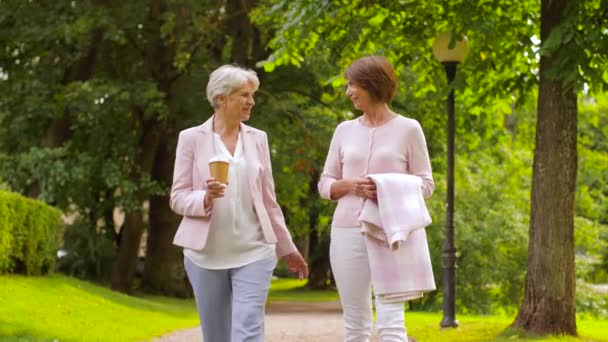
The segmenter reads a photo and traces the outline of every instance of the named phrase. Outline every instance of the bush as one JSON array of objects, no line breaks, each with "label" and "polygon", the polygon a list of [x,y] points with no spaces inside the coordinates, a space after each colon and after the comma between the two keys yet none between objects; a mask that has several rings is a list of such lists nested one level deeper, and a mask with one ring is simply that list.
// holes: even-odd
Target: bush
[{"label": "bush", "polygon": [[[460,314],[485,314],[515,311],[523,297],[525,281],[528,240],[528,222],[529,194],[532,156],[530,152],[497,147],[491,153],[462,155],[456,160],[456,190],[454,218],[454,232],[457,251],[456,290],[456,305]],[[421,304],[422,309],[438,308],[442,300],[442,282],[443,268],[442,251],[445,238],[445,199],[446,185],[445,178],[437,177],[435,194],[426,202],[434,221],[427,229],[430,253],[432,258],[436,284],[438,288],[433,296],[424,297]]]},{"label": "bush", "polygon": [[604,319],[608,319],[608,295],[598,293],[598,291],[593,288],[592,285],[580,280],[577,280],[576,287],[576,308],[577,314],[582,314],[589,315],[596,318]]},{"label": "bush", "polygon": [[57,270],[62,273],[84,279],[102,282],[107,282],[111,271],[112,262],[115,255],[115,248],[112,240],[107,235],[105,230],[99,229],[94,225],[82,219],[77,219],[74,223],[67,227],[64,236],[63,249],[68,253],[58,261]]},{"label": "bush", "polygon": [[26,198],[14,193],[0,191],[0,274],[9,273],[20,273],[28,275],[41,275],[53,270],[56,260],[56,255],[62,232],[62,223],[60,211],[41,202]]}]

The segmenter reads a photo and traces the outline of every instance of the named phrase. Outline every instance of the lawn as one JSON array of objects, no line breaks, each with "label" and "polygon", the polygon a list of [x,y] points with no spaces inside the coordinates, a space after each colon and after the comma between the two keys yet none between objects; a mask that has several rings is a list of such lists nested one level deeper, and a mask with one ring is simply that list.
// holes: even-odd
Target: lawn
[{"label": "lawn", "polygon": [[[591,318],[579,318],[577,322],[580,338],[561,337],[541,338],[527,337],[520,331],[504,331],[513,321],[514,317],[502,316],[457,316],[461,326],[456,329],[439,330],[439,323],[442,317],[441,313],[406,312],[406,322],[409,333],[421,342],[470,341],[536,341],[540,342],[549,341],[580,341],[608,341],[608,321]],[[269,300],[294,301],[324,301],[339,300],[336,291],[312,291],[304,289],[305,280],[289,279],[279,279],[273,281],[271,292],[269,296]]]},{"label": "lawn", "polygon": [[[189,300],[177,300],[159,297],[139,297],[129,296],[89,283],[63,276],[35,277],[9,276],[0,276],[0,336],[23,336],[64,341],[138,341],[173,330],[197,325],[198,319],[193,301]],[[12,339],[0,337],[1,341],[41,341],[34,339]]]},{"label": "lawn", "polygon": [[[0,341],[18,342],[63,341],[142,341],[176,329],[196,326],[198,321],[193,300],[180,300],[148,296],[127,296],[90,283],[63,276],[44,277],[0,276]],[[578,331],[582,338],[547,338],[533,339],[511,331],[503,333],[514,318],[503,316],[458,316],[461,325],[458,329],[440,330],[437,323],[441,320],[441,313],[407,312],[406,317],[408,331],[421,342],[466,341],[608,341],[608,321],[589,318],[578,318]],[[303,289],[304,281],[288,279],[273,280],[270,300],[293,301],[326,301],[339,299],[334,291],[311,291]]]},{"label": "lawn", "polygon": [[542,342],[549,341],[574,342],[591,341],[604,342],[608,341],[608,321],[598,321],[590,319],[577,320],[580,338],[564,337],[537,337],[527,336],[521,331],[504,330],[514,321],[513,317],[499,316],[458,316],[460,328],[442,330],[438,328],[442,313],[432,313],[410,312],[405,315],[409,333],[421,342],[436,342],[453,341],[464,342],[498,341],[502,342],[513,341],[529,341]]},{"label": "lawn", "polygon": [[303,287],[306,283],[306,280],[290,279],[273,279],[269,296],[270,301],[302,301],[306,302],[309,301],[335,301],[340,300],[336,291],[314,291],[308,290]]}]

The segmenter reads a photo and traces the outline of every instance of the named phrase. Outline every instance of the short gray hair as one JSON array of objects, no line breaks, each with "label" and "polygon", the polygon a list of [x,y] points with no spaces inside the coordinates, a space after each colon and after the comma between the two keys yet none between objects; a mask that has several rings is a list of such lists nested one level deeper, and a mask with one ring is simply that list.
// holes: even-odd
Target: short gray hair
[{"label": "short gray hair", "polygon": [[260,82],[255,71],[237,66],[233,65],[223,65],[211,73],[209,79],[206,90],[207,98],[213,108],[217,108],[219,104],[216,99],[218,95],[229,95],[239,88],[246,84],[247,82],[251,82],[255,86],[255,90],[257,90]]}]

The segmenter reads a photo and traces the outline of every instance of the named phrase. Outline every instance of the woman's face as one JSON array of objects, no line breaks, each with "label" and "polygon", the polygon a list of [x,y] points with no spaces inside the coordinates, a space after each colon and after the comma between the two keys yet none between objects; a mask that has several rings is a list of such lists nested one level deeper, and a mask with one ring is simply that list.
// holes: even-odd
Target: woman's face
[{"label": "woman's face", "polygon": [[364,112],[372,103],[372,99],[368,91],[352,82],[351,80],[347,80],[346,96],[350,98],[355,108]]},{"label": "woman's face", "polygon": [[222,101],[220,102],[221,108],[225,114],[229,117],[239,121],[247,121],[250,117],[252,108],[255,104],[254,96],[256,91],[253,83],[247,82],[242,86],[229,95],[224,97]]}]

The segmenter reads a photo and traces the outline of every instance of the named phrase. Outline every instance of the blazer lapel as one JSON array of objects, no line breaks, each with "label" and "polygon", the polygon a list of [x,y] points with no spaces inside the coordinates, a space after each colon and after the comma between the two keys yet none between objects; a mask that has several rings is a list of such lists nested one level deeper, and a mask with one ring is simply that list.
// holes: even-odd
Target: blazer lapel
[{"label": "blazer lapel", "polygon": [[[255,138],[255,134],[252,128],[241,123],[240,128],[243,152],[247,163],[247,177],[252,198],[255,199],[257,177],[259,173],[259,167],[263,164],[258,155],[258,147]],[[209,159],[219,153],[218,146],[215,146],[215,141],[213,131],[213,116],[198,127],[201,133],[197,139],[197,145],[195,151],[195,156],[199,170],[204,175],[208,175],[208,163]]]},{"label": "blazer lapel", "polygon": [[209,173],[208,168],[208,163],[209,159],[217,153],[215,143],[213,131],[213,120],[214,115],[197,128],[201,134],[197,135],[195,150],[194,149],[195,158],[199,172],[200,172],[204,182]]},{"label": "blazer lapel", "polygon": [[241,123],[241,134],[243,150],[247,164],[247,173],[250,191],[254,200],[256,180],[258,173],[258,167],[262,164],[258,157],[258,149],[254,138],[254,134],[253,130],[249,127]]}]

